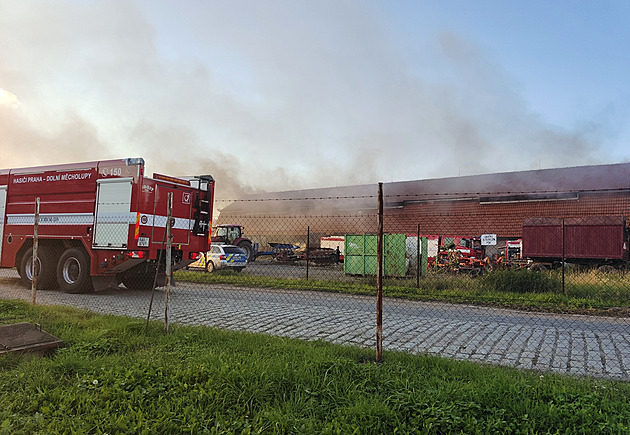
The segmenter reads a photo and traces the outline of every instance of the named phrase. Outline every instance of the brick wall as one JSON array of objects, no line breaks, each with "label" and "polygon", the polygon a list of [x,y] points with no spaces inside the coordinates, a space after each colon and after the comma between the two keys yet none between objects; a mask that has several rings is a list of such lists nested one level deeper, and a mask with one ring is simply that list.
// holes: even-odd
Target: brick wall
[{"label": "brick wall", "polygon": [[512,238],[521,236],[523,220],[527,217],[543,216],[564,218],[597,215],[621,215],[630,219],[630,195],[626,193],[581,193],[578,200],[516,202],[510,203],[480,203],[478,199],[444,202],[424,202],[386,211],[384,220],[386,232],[398,232],[415,233],[419,224],[423,234],[443,234],[476,235],[487,233],[497,234],[498,237]]},{"label": "brick wall", "polygon": [[[487,233],[496,234],[500,238],[517,238],[521,236],[523,220],[527,217],[558,217],[562,218],[601,215],[622,215],[630,220],[630,193],[581,193],[576,200],[539,201],[503,203],[480,203],[479,199],[425,202],[405,205],[399,208],[385,208],[384,213],[384,232],[415,234],[419,225],[422,234],[477,236]],[[334,201],[329,208],[323,200],[315,207],[296,207],[295,202],[275,201],[264,204],[270,214],[260,214],[261,203],[246,203],[239,208],[238,213],[222,213],[216,223],[238,223],[245,226],[245,233],[251,237],[265,235],[275,240],[282,236],[305,235],[308,227],[312,234],[333,235],[375,233],[377,229],[376,202],[374,197],[374,208],[349,211],[334,207]]]}]

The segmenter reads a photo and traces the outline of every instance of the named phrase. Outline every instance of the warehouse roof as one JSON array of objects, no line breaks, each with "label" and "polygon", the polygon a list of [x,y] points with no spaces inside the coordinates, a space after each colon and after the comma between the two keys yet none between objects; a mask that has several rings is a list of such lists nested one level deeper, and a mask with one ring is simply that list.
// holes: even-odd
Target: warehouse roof
[{"label": "warehouse roof", "polygon": [[[630,191],[630,163],[611,164],[535,170],[407,181],[383,183],[384,207],[399,207],[411,203],[441,200],[477,199],[482,202],[559,199],[571,199],[584,192]],[[223,210],[235,213],[256,210],[256,213],[266,213],[281,209],[285,211],[292,210],[296,212],[329,209],[343,210],[375,209],[377,193],[377,184],[362,185],[262,193],[248,195]]]}]

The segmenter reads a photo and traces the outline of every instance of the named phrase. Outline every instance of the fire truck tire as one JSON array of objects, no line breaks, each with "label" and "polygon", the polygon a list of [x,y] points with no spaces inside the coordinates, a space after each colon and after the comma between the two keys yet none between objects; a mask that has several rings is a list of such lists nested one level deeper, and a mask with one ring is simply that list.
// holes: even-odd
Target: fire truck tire
[{"label": "fire truck tire", "polygon": [[[56,287],[55,276],[55,259],[53,251],[48,246],[40,246],[38,249],[38,253],[39,273],[37,277],[37,287],[41,289],[50,289]],[[33,272],[32,268],[33,254],[33,249],[29,247],[22,259],[20,267],[20,273],[21,279],[24,285],[30,288],[32,285]]]},{"label": "fire truck tire", "polygon": [[253,257],[254,258],[252,245],[250,242],[242,241],[237,246],[244,250],[246,254],[246,257],[248,262],[253,261]]},{"label": "fire truck tire", "polygon": [[90,262],[89,257],[86,252],[78,248],[69,248],[60,256],[57,266],[57,279],[60,289],[67,293],[80,293],[89,292],[93,290],[92,282],[90,274]]}]

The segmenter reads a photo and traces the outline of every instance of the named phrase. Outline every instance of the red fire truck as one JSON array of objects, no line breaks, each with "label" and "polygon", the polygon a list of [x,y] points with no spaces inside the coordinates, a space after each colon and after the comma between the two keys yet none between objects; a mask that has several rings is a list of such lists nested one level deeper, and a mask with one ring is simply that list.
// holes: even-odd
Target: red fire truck
[{"label": "red fire truck", "polygon": [[165,283],[165,258],[168,194],[172,193],[171,231],[172,235],[172,271],[184,267],[197,259],[201,252],[206,252],[209,246],[214,192],[214,179],[209,175],[180,178],[156,174],[151,178],[144,176],[144,160],[140,158],[123,159],[15,169],[0,170],[0,267],[16,268],[24,284],[30,288],[33,276],[33,242],[36,206],[39,197],[37,285],[41,289],[58,287],[63,291],[71,293],[102,289],[122,283],[132,289],[151,288],[156,278],[158,286]]}]

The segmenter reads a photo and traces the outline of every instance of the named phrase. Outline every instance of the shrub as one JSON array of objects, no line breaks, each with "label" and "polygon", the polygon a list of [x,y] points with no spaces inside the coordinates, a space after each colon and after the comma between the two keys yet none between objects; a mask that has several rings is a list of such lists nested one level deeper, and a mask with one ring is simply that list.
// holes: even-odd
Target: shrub
[{"label": "shrub", "polygon": [[499,270],[487,274],[482,277],[480,281],[481,288],[494,291],[501,292],[532,293],[542,293],[546,292],[557,293],[561,292],[561,282],[549,273],[545,272],[534,272],[526,270]]}]

